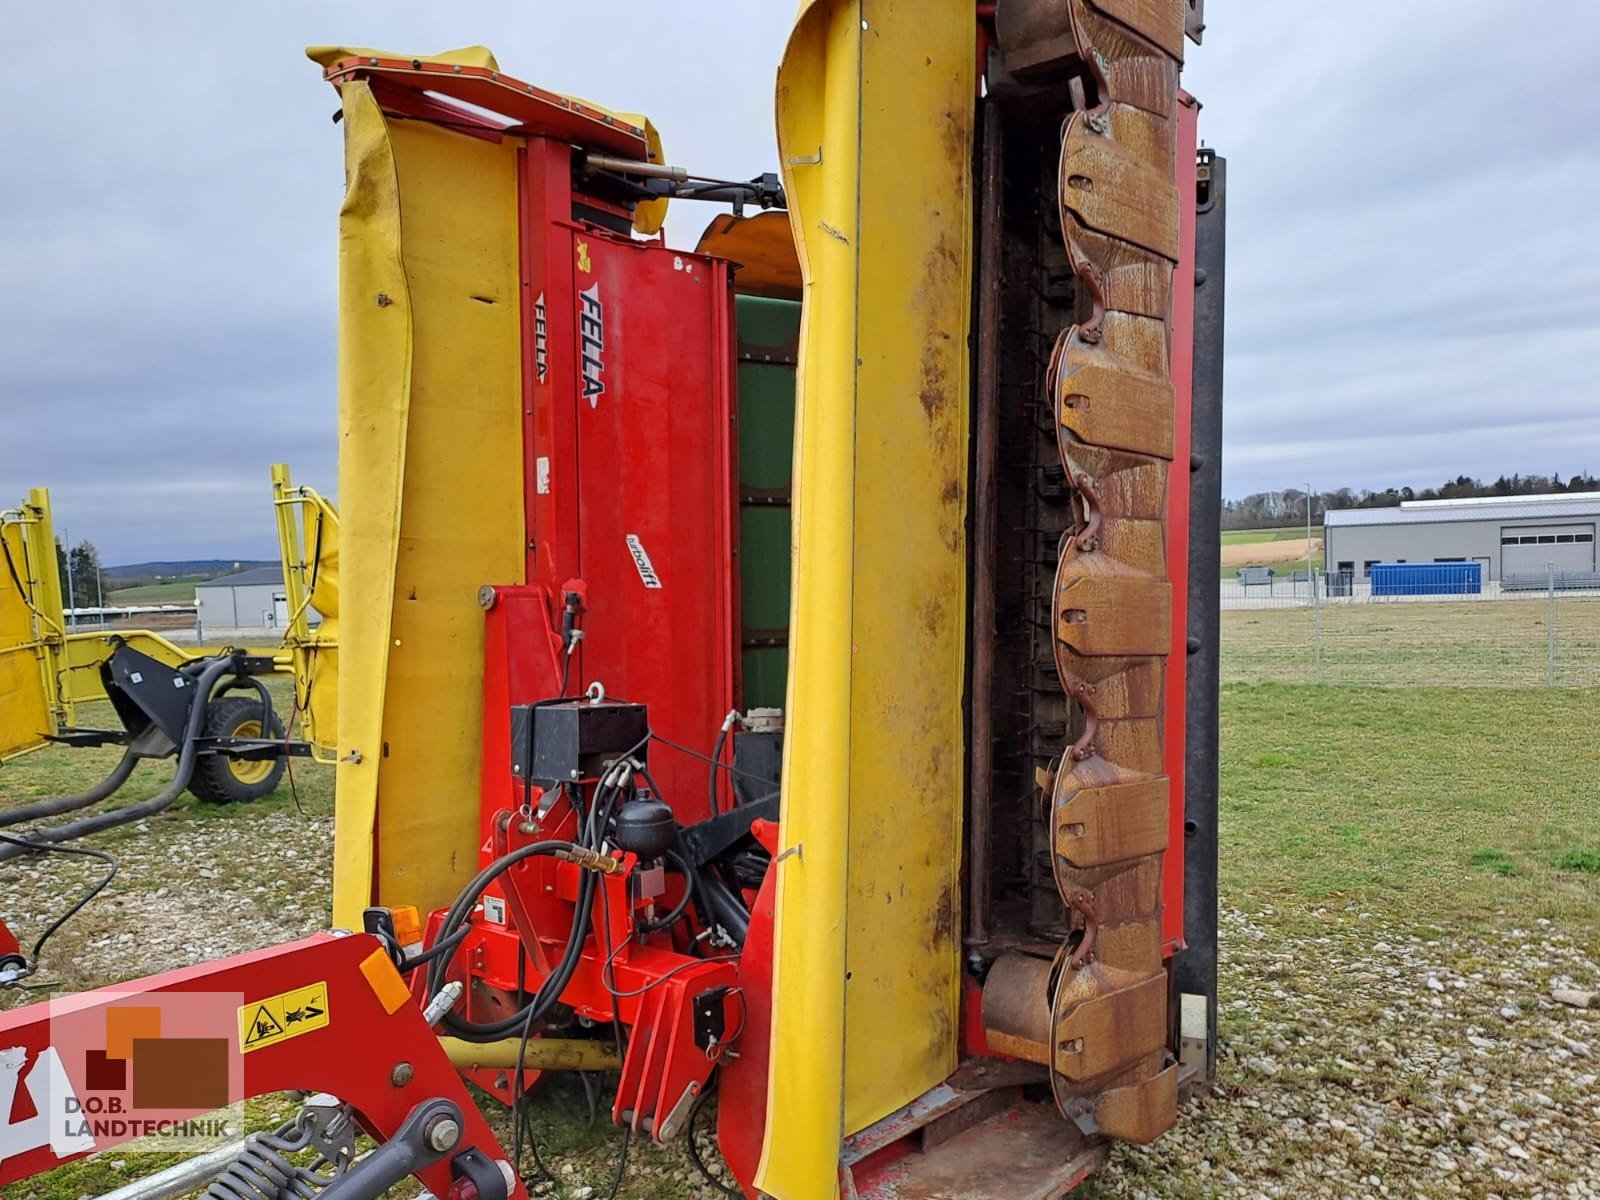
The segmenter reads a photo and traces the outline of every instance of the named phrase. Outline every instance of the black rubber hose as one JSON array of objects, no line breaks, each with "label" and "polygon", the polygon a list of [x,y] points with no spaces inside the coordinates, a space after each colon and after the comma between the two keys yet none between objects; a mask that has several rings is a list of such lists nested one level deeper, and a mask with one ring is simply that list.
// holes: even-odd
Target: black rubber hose
[{"label": "black rubber hose", "polygon": [[[129,823],[158,813],[171,804],[187,787],[192,777],[197,751],[198,740],[204,727],[211,691],[223,676],[235,670],[232,658],[222,658],[208,665],[196,681],[196,697],[190,711],[174,777],[164,790],[150,799],[60,826],[31,832],[24,840],[34,846],[58,843]],[[24,855],[31,851],[13,844],[0,845],[0,862]]]},{"label": "black rubber hose", "polygon": [[0,813],[0,827],[59,815],[86,807],[109,797],[128,780],[139,758],[129,749],[109,775],[91,788],[76,794],[43,799]]},{"label": "black rubber hose", "polygon": [[723,749],[726,743],[730,726],[725,722],[719,730],[710,759],[708,771],[708,805],[710,814],[714,817],[720,814],[717,785],[719,780],[719,774],[723,765],[721,761]]},{"label": "black rubber hose", "polygon": [[227,690],[244,690],[249,687],[258,693],[263,709],[260,738],[271,740],[270,730],[274,715],[273,699],[269,690],[260,678],[253,676],[242,676],[231,684]]},{"label": "black rubber hose", "polygon": [[[583,870],[572,924],[562,958],[529,1003],[504,1019],[486,1023],[471,1022],[448,1012],[440,1024],[462,1040],[477,1042],[496,1041],[528,1029],[553,1008],[575,972],[591,925],[597,881],[593,872]],[[440,927],[437,943],[451,937],[466,922],[483,891],[506,870],[527,858],[567,850],[588,849],[598,853],[623,786],[610,781],[609,777],[597,788],[586,818],[580,814],[580,832],[578,842],[549,840],[528,844],[499,858],[481,870],[454,901]],[[430,962],[426,989],[431,996],[440,992],[453,954],[447,954]]]},{"label": "black rubber hose", "polygon": [[447,1015],[442,1024],[463,1041],[484,1042],[497,1041],[512,1035],[522,1028],[529,1028],[553,1008],[575,972],[586,938],[593,911],[595,884],[593,873],[584,872],[574,918],[562,959],[529,1003],[513,1014],[496,1022],[484,1023],[469,1022],[453,1013]]},{"label": "black rubber hose", "polygon": [[[585,871],[574,917],[574,930],[562,962],[530,1004],[500,1021],[488,1023],[469,1022],[449,1012],[442,1021],[444,1027],[465,1041],[492,1041],[511,1035],[529,1021],[530,1013],[550,984],[560,976],[570,957],[574,968],[583,942],[579,921],[585,929],[592,913],[593,875]],[[450,938],[467,919],[479,898],[491,883],[511,867],[529,858],[578,849],[575,843],[563,840],[545,840],[520,847],[483,868],[457,897],[440,926],[437,943]],[[453,955],[445,955],[429,963],[428,992],[435,995],[443,987],[447,970]]]},{"label": "black rubber hose", "polygon": [[709,869],[701,873],[698,883],[698,892],[712,917],[732,938],[736,944],[742,947],[747,939],[750,918],[748,912],[731,889]]}]

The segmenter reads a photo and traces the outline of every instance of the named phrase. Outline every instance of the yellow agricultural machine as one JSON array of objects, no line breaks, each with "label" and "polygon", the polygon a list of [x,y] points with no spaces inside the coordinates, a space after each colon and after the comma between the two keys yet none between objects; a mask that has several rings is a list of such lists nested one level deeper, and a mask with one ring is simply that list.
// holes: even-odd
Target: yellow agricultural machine
[{"label": "yellow agricultural machine", "polygon": [[[272,478],[290,595],[295,599],[282,647],[207,648],[178,644],[149,629],[72,629],[65,612],[48,491],[36,487],[18,507],[0,513],[0,556],[4,561],[4,586],[0,586],[0,762],[52,743],[82,747],[121,745],[125,751],[109,775],[77,793],[0,809],[0,828],[29,825],[26,842],[56,844],[156,815],[187,789],[203,800],[220,803],[248,801],[273,792],[283,776],[287,757],[314,754],[318,712],[331,711],[335,675],[323,668],[334,652],[335,618],[327,617],[314,629],[307,620],[313,594],[336,614],[336,550],[322,546],[323,533],[338,524],[330,506],[311,489],[291,487],[286,467],[276,467]],[[141,759],[175,758],[174,776],[156,796],[47,827],[34,823],[88,810],[114,798]],[[76,723],[77,705],[109,699],[118,727],[85,729]],[[293,673],[297,682],[292,712],[279,715],[262,677]],[[14,839],[0,845],[0,860],[26,855],[28,848]],[[290,740],[289,724],[309,730],[312,741]],[[304,541],[293,510],[304,509]]]},{"label": "yellow agricultural machine", "polygon": [[[340,219],[340,511],[275,471],[299,709],[336,766],[333,933],[0,1016],[0,1185],[123,1141],[129,1115],[181,1123],[225,1100],[286,1088],[316,1095],[292,1122],[141,1193],[184,1182],[233,1200],[374,1198],[410,1174],[440,1198],[502,1200],[524,1194],[522,1128],[503,1144],[463,1082],[521,1113],[550,1069],[615,1070],[612,1116],[627,1138],[690,1142],[710,1120],[740,1196],[1054,1198],[1094,1172],[1115,1140],[1148,1143],[1175,1121],[1181,1087],[1212,1072],[1215,1036],[1216,588],[1224,162],[1196,145],[1198,104],[1177,86],[1186,33],[1198,40],[1199,6],[1179,0],[807,0],[776,76],[778,172],[711,179],[671,163],[651,122],[519,81],[481,47],[426,57],[341,46],[310,51],[340,99],[347,183]],[[660,236],[667,203],[718,206],[692,251]],[[185,678],[203,704],[229,683],[252,688],[251,663],[213,658]],[[238,736],[201,747],[249,761]]]}]

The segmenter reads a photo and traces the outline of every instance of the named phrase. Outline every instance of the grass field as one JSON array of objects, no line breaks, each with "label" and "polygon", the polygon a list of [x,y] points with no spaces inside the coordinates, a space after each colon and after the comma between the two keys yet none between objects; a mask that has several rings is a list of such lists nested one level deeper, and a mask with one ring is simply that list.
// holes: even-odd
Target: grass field
[{"label": "grass field", "polygon": [[[1221,665],[1223,682],[1314,683],[1317,648],[1320,635],[1322,681],[1327,684],[1463,687],[1499,689],[1540,688],[1548,683],[1551,654],[1551,608],[1542,596],[1516,599],[1443,602],[1429,600],[1323,604],[1317,613],[1311,607],[1231,610],[1221,613]],[[1600,596],[1558,596],[1554,608],[1555,680],[1558,686],[1600,687]]]},{"label": "grass field", "polygon": [[107,603],[120,605],[158,603],[179,601],[193,604],[195,597],[195,584],[203,580],[198,577],[192,579],[155,583],[120,589],[107,593]]},{"label": "grass field", "polygon": [[[1241,546],[1283,541],[1298,541],[1306,538],[1306,526],[1302,525],[1268,529],[1223,531],[1222,546]],[[1239,567],[1237,563],[1222,563],[1220,576],[1225,580],[1236,579]],[[1319,550],[1313,554],[1313,568],[1324,569],[1324,554]],[[1286,573],[1295,569],[1295,565],[1279,566],[1280,573]],[[1320,537],[1320,527],[1313,524],[1312,535],[1314,539]]]},{"label": "grass field", "polygon": [[1352,902],[1411,921],[1476,920],[1509,913],[1524,921],[1545,917],[1579,933],[1600,953],[1600,822],[1595,803],[1595,764],[1600,761],[1600,692],[1584,689],[1543,689],[1491,694],[1469,689],[1268,686],[1228,685],[1222,695],[1223,885],[1231,902],[1245,907],[1285,902]]},{"label": "grass field", "polygon": [[[1239,545],[1298,539],[1306,537],[1306,527],[1302,525],[1268,529],[1223,531],[1222,536],[1222,545]],[[1313,524],[1313,536],[1316,528]]]}]

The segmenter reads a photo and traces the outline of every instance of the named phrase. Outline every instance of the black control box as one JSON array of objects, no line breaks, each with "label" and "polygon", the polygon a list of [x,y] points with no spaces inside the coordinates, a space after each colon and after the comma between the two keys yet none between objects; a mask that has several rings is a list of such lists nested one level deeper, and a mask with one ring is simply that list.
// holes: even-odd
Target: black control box
[{"label": "black control box", "polygon": [[649,727],[645,705],[603,700],[578,699],[569,701],[515,706],[511,709],[512,775],[544,788],[598,777],[607,763],[632,750],[632,756],[645,762]]}]

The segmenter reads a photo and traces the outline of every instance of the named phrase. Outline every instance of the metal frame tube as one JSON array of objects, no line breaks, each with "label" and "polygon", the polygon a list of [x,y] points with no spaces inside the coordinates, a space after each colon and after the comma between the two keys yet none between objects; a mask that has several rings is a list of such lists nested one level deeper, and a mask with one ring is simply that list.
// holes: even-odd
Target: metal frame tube
[{"label": "metal frame tube", "polygon": [[183,1161],[142,1179],[136,1180],[101,1195],[97,1200],[170,1200],[206,1186],[234,1162],[245,1149],[246,1141],[241,1139]]},{"label": "metal frame tube", "polygon": [[1187,729],[1185,765],[1184,916],[1185,950],[1174,960],[1175,984],[1178,994],[1203,996],[1206,1007],[1204,1078],[1215,1075],[1217,1009],[1220,561],[1215,548],[1220,544],[1226,161],[1202,150],[1202,168],[1209,168],[1209,179],[1202,178],[1196,221],[1194,336],[1188,610],[1190,648],[1186,684]]},{"label": "metal frame tube", "polygon": [[980,947],[989,941],[988,914],[991,896],[991,823],[993,800],[993,677],[995,652],[996,490],[1000,251],[1002,212],[1002,120],[999,105],[992,96],[984,101],[980,169],[978,276],[976,303],[977,344],[974,447],[971,684],[967,871],[968,889],[966,945]]}]

